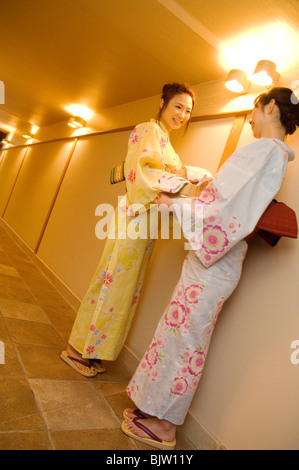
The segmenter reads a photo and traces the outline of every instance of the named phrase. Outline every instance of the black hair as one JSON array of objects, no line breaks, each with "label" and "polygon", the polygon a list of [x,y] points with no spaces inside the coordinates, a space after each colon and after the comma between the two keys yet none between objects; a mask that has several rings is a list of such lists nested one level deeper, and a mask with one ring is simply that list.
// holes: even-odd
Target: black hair
[{"label": "black hair", "polygon": [[280,111],[280,120],[286,131],[286,134],[293,134],[296,130],[297,126],[299,126],[299,101],[296,97],[294,92],[290,89],[285,87],[273,87],[269,92],[265,92],[260,95],[255,99],[254,104],[260,103],[264,106],[267,105],[273,98]]},{"label": "black hair", "polygon": [[[160,109],[158,114],[156,118],[159,121],[161,118],[163,111],[167,106],[170,100],[175,96],[181,94],[187,94],[191,97],[192,101],[192,110],[193,110],[195,102],[195,94],[191,87],[186,83],[181,83],[172,82],[174,83],[169,83],[164,85],[162,91],[161,99],[164,101],[163,105]],[[187,128],[189,124],[190,119],[187,124]]]}]

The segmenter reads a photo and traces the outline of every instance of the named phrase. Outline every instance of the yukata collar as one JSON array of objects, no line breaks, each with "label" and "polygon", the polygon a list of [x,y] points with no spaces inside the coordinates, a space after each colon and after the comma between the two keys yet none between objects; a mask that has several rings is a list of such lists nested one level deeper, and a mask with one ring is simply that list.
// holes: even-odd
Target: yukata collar
[{"label": "yukata collar", "polygon": [[162,121],[159,121],[155,119],[150,119],[150,122],[154,122],[158,124],[162,130],[166,135],[168,138],[169,136],[168,132],[165,126]]}]

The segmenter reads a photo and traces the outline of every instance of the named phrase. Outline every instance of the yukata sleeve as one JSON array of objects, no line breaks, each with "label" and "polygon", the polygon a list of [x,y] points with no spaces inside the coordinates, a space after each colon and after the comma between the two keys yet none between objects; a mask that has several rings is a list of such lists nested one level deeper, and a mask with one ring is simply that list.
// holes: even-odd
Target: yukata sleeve
[{"label": "yukata sleeve", "polygon": [[166,139],[164,134],[157,124],[153,123],[147,123],[147,125],[140,125],[133,131],[129,148],[127,159],[125,165],[125,171],[127,183],[127,190],[130,203],[138,202],[142,204],[147,204],[153,201],[157,196],[161,190],[154,187],[162,176],[167,175],[172,176],[166,170],[167,164],[170,163],[169,158],[169,151],[172,156],[172,161],[177,169],[181,168],[182,164],[178,156],[174,157],[176,154]]},{"label": "yukata sleeve", "polygon": [[212,173],[208,170],[203,168],[186,165],[185,166],[188,180],[210,180],[214,179]]},{"label": "yukata sleeve", "polygon": [[[215,263],[240,241],[252,232],[261,216],[281,187],[287,164],[287,157],[281,148],[267,139],[260,139],[263,141],[247,145],[233,154],[223,165],[208,188],[201,193],[200,197],[183,201],[175,200],[174,210],[181,224],[184,235],[204,266],[209,267]],[[183,204],[187,205],[187,216],[181,217]]]}]

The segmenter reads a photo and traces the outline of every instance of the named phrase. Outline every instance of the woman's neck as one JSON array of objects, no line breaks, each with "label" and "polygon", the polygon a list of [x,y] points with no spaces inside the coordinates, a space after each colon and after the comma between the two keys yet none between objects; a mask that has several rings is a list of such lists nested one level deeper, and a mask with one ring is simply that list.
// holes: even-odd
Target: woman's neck
[{"label": "woman's neck", "polygon": [[285,131],[285,129],[281,126],[269,126],[269,127],[264,129],[261,136],[263,138],[274,138],[284,141],[286,136]]}]

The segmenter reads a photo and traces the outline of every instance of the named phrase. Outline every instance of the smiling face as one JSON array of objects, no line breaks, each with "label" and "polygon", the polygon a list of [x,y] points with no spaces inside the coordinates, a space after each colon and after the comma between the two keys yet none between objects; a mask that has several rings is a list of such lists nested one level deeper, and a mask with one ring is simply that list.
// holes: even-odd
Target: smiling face
[{"label": "smiling face", "polygon": [[[171,99],[163,111],[160,119],[166,128],[169,133],[174,129],[178,129],[182,126],[187,123],[190,118],[192,110],[193,104],[192,99],[190,95],[184,93],[176,95]],[[164,100],[161,100],[160,106],[162,108],[164,104]]]}]

